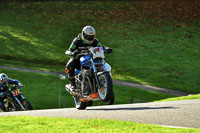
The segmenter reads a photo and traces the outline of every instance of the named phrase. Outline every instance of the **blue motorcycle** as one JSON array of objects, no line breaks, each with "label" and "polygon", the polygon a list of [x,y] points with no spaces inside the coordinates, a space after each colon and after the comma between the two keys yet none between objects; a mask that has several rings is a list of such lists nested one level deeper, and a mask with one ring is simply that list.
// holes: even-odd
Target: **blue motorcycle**
[{"label": "blue motorcycle", "polygon": [[85,51],[77,55],[80,61],[80,70],[75,70],[75,79],[76,89],[73,91],[70,90],[70,85],[67,84],[65,87],[66,89],[73,97],[74,102],[77,109],[86,109],[87,106],[91,106],[93,103],[93,101],[97,101],[100,100],[110,105],[114,103],[114,96],[112,79],[111,72],[111,68],[109,64],[105,62],[104,57],[105,59],[104,53],[111,53],[113,49],[106,47],[92,47],[90,48],[85,48],[87,49],[82,51]]}]

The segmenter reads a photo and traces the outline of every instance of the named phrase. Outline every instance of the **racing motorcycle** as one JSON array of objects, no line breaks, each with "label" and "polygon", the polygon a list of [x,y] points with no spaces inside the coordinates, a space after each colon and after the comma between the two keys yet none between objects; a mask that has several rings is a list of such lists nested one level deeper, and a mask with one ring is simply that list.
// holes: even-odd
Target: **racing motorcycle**
[{"label": "racing motorcycle", "polygon": [[104,61],[105,55],[104,57],[104,53],[111,53],[113,49],[106,47],[92,47],[90,48],[80,48],[78,49],[82,51],[81,53],[77,55],[77,57],[80,61],[80,70],[76,69],[75,70],[75,84],[76,88],[72,91],[70,88],[70,84],[66,84],[65,89],[73,96],[74,104],[75,102],[75,107],[80,110],[82,109],[86,109],[87,106],[92,106],[93,102],[93,101],[97,101],[100,100],[110,105],[114,103],[114,96],[112,79],[111,70],[111,66],[107,63]]},{"label": "racing motorcycle", "polygon": [[9,88],[6,92],[5,98],[6,97],[4,100],[4,109],[2,110],[0,110],[0,112],[2,111],[4,112],[19,111],[33,110],[33,108],[31,104],[22,94],[22,93],[19,88],[21,88],[17,85],[13,85],[13,86]]}]

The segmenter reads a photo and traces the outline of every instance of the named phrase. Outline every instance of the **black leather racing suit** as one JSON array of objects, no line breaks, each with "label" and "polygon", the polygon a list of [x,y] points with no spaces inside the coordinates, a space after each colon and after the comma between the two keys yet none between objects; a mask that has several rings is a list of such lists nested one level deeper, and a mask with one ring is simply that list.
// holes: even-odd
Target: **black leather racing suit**
[{"label": "black leather racing suit", "polygon": [[[67,55],[71,56],[71,57],[66,66],[66,71],[68,75],[68,77],[70,81],[72,86],[75,86],[74,72],[75,68],[80,69],[80,64],[79,59],[75,58],[75,55],[73,53],[78,50],[79,50],[80,47],[93,47],[102,46],[100,42],[95,38],[92,44],[87,44],[83,39],[82,41],[81,32],[72,42],[72,43],[69,48],[65,53]],[[79,52],[81,52],[80,50]]]},{"label": "black leather racing suit", "polygon": [[5,99],[5,93],[8,89],[8,85],[11,84],[19,84],[20,82],[18,80],[8,79],[8,81],[3,83],[0,82],[0,108],[3,108],[4,102],[3,104],[3,100]]}]

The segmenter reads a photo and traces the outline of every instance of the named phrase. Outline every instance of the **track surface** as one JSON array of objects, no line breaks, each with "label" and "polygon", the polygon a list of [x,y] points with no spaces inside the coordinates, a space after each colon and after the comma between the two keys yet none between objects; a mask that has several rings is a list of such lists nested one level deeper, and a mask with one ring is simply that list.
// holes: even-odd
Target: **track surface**
[{"label": "track surface", "polygon": [[184,100],[180,101],[158,102],[145,103],[135,104],[125,104],[121,105],[101,106],[87,107],[87,109],[85,110],[78,110],[74,108],[57,109],[43,110],[26,111],[18,112],[6,112],[0,113],[0,116],[14,116],[23,115],[34,116],[57,117],[73,118],[84,119],[96,118],[107,119],[111,119],[129,121],[152,124],[169,126],[173,126],[193,128],[200,128],[200,99],[195,99],[197,100]]}]

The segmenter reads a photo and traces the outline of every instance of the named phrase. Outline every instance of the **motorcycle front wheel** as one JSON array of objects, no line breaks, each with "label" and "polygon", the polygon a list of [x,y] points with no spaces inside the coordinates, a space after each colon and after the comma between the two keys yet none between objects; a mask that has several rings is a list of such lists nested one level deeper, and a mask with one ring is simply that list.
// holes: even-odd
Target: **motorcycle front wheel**
[{"label": "motorcycle front wheel", "polygon": [[[109,73],[108,72],[104,72],[106,73],[101,73],[103,74],[99,75],[98,79],[99,77],[100,88],[98,90],[99,97],[103,102],[107,102],[112,99],[113,100],[114,96],[112,83],[112,79]],[[114,102],[114,101],[110,101],[113,102]]]},{"label": "motorcycle front wheel", "polygon": [[22,104],[26,110],[33,110],[33,108],[31,104],[28,100],[25,99],[21,101]]},{"label": "motorcycle front wheel", "polygon": [[75,106],[78,110],[81,110],[86,109],[87,105],[87,102],[83,102],[79,99],[81,98],[77,96],[74,96],[74,99],[73,97]]},{"label": "motorcycle front wheel", "polygon": [[113,105],[114,103],[114,92],[112,92],[110,99],[106,102],[108,106],[109,105]]}]

